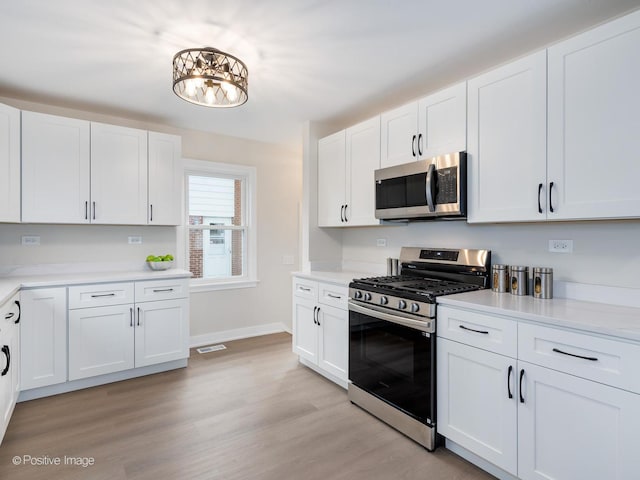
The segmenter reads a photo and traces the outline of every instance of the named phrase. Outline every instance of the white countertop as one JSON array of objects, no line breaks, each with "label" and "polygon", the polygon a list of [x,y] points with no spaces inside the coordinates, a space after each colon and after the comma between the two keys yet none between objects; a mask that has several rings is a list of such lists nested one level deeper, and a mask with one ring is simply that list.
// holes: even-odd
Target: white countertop
[{"label": "white countertop", "polygon": [[0,304],[5,302],[21,289],[62,286],[83,284],[156,280],[170,278],[188,278],[192,275],[189,271],[178,269],[170,269],[162,271],[153,271],[148,269],[146,270],[104,271],[86,272],[65,272],[57,274],[49,272],[45,274],[13,275],[0,277]]},{"label": "white countertop", "polygon": [[376,274],[369,272],[365,272],[343,271],[339,272],[331,271],[311,271],[309,272],[293,272],[292,275],[298,277],[304,278],[312,280],[325,282],[343,286],[347,286],[353,279],[377,276]]},{"label": "white countertop", "polygon": [[438,304],[476,310],[484,313],[513,316],[525,320],[559,327],[563,327],[622,338],[627,340],[640,341],[640,308],[582,301],[563,298],[543,299],[538,299],[531,296],[518,296],[507,293],[496,293],[490,290],[477,291],[438,297]]}]

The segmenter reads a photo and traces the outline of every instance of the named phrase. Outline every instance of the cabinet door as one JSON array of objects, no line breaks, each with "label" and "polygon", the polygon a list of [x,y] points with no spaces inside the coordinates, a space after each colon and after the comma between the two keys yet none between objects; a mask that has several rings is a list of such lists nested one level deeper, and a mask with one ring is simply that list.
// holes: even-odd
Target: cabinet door
[{"label": "cabinet door", "polygon": [[294,297],[293,304],[293,352],[315,364],[318,364],[318,339],[319,329],[316,323],[316,301]]},{"label": "cabinet door", "polygon": [[640,11],[601,26],[549,48],[549,84],[548,119],[549,137],[548,182],[553,182],[552,199],[553,212],[549,209],[549,219],[612,218],[640,217],[640,191],[637,187],[637,180],[640,176],[640,163],[637,157],[637,137],[640,130],[640,96],[637,89],[640,84]]},{"label": "cabinet door", "polygon": [[608,479],[617,480],[637,478],[640,467],[640,458],[637,453],[637,440],[640,429],[640,396],[618,389],[519,361],[519,373],[524,370],[522,392],[524,403],[518,403],[519,432],[518,445],[519,465],[518,476],[524,480],[537,479],[578,479],[591,480]]},{"label": "cabinet door", "polygon": [[533,221],[546,219],[546,101],[546,50],[521,59],[468,81],[468,222],[478,222]]},{"label": "cabinet door", "polygon": [[153,132],[148,132],[148,168],[149,224],[156,225],[180,225],[182,221],[182,187],[183,183],[181,148],[181,137]]},{"label": "cabinet door", "polygon": [[320,331],[318,349],[318,366],[342,380],[347,381],[348,377],[348,351],[349,347],[348,342],[349,335],[348,326],[348,310],[323,305],[319,309],[317,316]]},{"label": "cabinet door", "polygon": [[69,380],[75,380],[134,368],[134,305],[120,305],[114,306],[69,310]]},{"label": "cabinet door", "polygon": [[188,299],[179,299],[140,303],[136,305],[135,338],[135,367],[141,367],[189,357],[189,304]]},{"label": "cabinet door", "polygon": [[0,347],[2,350],[0,357],[0,444],[14,409],[17,399],[19,391],[19,371],[20,359],[19,336],[19,325],[15,323],[19,318],[19,310],[16,306],[16,298],[6,302],[4,306],[0,309]]},{"label": "cabinet door", "polygon": [[407,163],[417,160],[418,102],[412,102],[396,109],[386,112],[381,115],[381,159],[380,157],[381,168]]},{"label": "cabinet door", "polygon": [[30,223],[89,223],[90,179],[90,123],[85,121],[31,112],[22,111],[22,221]]},{"label": "cabinet door", "polygon": [[147,224],[147,131],[97,123],[91,123],[91,222],[98,224]]},{"label": "cabinet door", "polygon": [[20,173],[20,111],[4,104],[0,104],[0,222],[20,222],[20,184],[21,180]]},{"label": "cabinet door", "polygon": [[437,355],[437,428],[439,433],[501,468],[515,475],[517,471],[517,434],[516,360],[439,337]]},{"label": "cabinet door", "polygon": [[375,218],[375,186],[374,171],[380,167],[380,116],[374,118],[351,127],[346,130],[346,162],[347,166],[346,189],[346,206],[345,213],[346,225],[354,226],[371,225],[379,225],[380,221]]},{"label": "cabinet door", "polygon": [[346,141],[345,130],[319,140],[318,145],[318,226],[343,226],[343,207],[346,203],[346,155]]},{"label": "cabinet door", "polygon": [[419,136],[417,142],[417,147],[420,158],[429,158],[454,152],[466,151],[467,105],[466,81],[428,96],[419,101],[418,116]]},{"label": "cabinet door", "polygon": [[21,352],[20,356],[21,372],[21,390],[47,386],[67,381],[67,299],[65,287],[57,287],[31,290],[22,290],[21,295]]}]

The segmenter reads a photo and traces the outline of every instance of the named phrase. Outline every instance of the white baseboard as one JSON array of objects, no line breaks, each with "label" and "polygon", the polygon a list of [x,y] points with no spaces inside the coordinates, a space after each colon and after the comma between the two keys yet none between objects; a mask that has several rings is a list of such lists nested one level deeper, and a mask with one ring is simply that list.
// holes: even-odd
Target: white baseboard
[{"label": "white baseboard", "polygon": [[273,323],[260,325],[209,333],[190,337],[190,348],[198,347],[221,342],[241,339],[270,334],[284,332],[291,333],[291,330],[283,323]]}]

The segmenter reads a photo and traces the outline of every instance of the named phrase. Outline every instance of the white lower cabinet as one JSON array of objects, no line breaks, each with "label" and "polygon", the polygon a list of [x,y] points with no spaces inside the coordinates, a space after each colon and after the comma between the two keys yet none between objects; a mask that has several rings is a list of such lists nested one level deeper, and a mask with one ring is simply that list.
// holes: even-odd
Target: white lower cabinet
[{"label": "white lower cabinet", "polygon": [[[438,323],[453,325],[460,321],[458,328],[467,332],[473,327],[476,337],[461,338],[455,330],[444,328],[439,332],[437,366],[438,431],[446,438],[504,471],[523,480],[599,480],[603,479],[634,480],[640,470],[640,457],[636,453],[640,419],[640,396],[634,385],[635,369],[627,368],[640,358],[640,345],[522,322],[515,318],[496,316],[494,326],[488,314],[442,306],[438,312]],[[497,337],[518,344],[518,359],[495,352],[486,339],[493,328],[508,334]],[[616,367],[620,371],[611,377],[618,383],[631,386],[630,391],[601,383],[606,372],[612,372]],[[517,338],[510,334],[505,322],[517,324]],[[549,369],[541,364],[553,365]]]},{"label": "white lower cabinet", "polygon": [[[70,287],[69,298],[93,298],[96,303],[104,302],[105,306],[94,306],[87,308],[77,308],[69,310],[69,380],[75,380],[187,358],[189,354],[189,331],[188,304],[186,280],[165,280],[118,284],[94,285]],[[132,298],[128,294],[118,295],[121,291],[139,294],[144,301],[111,305],[115,298],[122,298],[122,303]],[[159,299],[154,301],[154,295]]]},{"label": "white lower cabinet", "polygon": [[348,378],[348,314],[347,303],[348,291],[346,287],[294,277],[293,310],[293,352],[297,354],[308,363],[316,367],[318,371],[337,383],[345,386]]},{"label": "white lower cabinet", "polygon": [[17,295],[0,306],[0,443],[1,443],[17,400],[20,387],[20,329],[19,325],[20,317],[20,304]]},{"label": "white lower cabinet", "polygon": [[21,390],[25,390],[53,385],[65,382],[67,378],[67,291],[66,287],[53,287],[21,291],[21,353],[20,357],[21,369]]}]

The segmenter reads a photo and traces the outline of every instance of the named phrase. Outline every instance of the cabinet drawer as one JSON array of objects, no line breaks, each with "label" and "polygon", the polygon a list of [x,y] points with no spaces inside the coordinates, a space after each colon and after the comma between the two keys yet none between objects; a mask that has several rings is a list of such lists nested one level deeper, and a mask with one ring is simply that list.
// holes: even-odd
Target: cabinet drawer
[{"label": "cabinet drawer", "polygon": [[437,336],[460,342],[475,347],[516,358],[517,354],[517,322],[511,319],[442,306],[437,307]]},{"label": "cabinet drawer", "polygon": [[331,284],[320,283],[318,284],[319,290],[319,295],[318,299],[319,303],[332,306],[346,310],[348,307],[348,287],[339,286]]},{"label": "cabinet drawer", "polygon": [[126,304],[134,302],[134,285],[131,281],[127,283],[114,283],[85,285],[69,287],[68,292],[69,309],[74,309],[92,307],[116,305]]},{"label": "cabinet drawer", "polygon": [[574,332],[524,323],[519,323],[518,346],[519,359],[580,377],[634,392],[640,393],[640,377],[637,373],[640,362],[640,345]]},{"label": "cabinet drawer", "polygon": [[135,301],[139,302],[174,299],[181,298],[187,298],[189,293],[189,284],[188,279],[169,279],[165,280],[158,280],[135,282]]},{"label": "cabinet drawer", "polygon": [[295,296],[301,298],[307,298],[317,302],[318,294],[318,283],[314,281],[294,277],[294,281],[293,286]]}]

